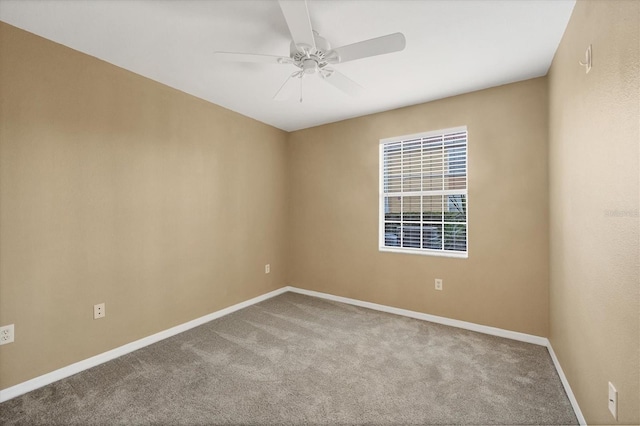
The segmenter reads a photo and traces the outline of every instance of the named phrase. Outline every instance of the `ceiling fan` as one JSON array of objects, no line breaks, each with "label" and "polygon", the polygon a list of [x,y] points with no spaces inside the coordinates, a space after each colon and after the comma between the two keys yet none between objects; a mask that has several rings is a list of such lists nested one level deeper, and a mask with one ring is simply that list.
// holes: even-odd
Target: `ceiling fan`
[{"label": "ceiling fan", "polygon": [[286,80],[274,96],[274,100],[287,100],[296,86],[296,79],[300,81],[300,102],[302,102],[302,78],[306,75],[316,74],[335,87],[350,95],[357,95],[361,92],[362,87],[330,66],[335,64],[404,50],[406,43],[403,33],[395,33],[367,40],[336,48],[332,48],[327,40],[312,29],[311,23],[306,0],[279,0],[279,4],[288,26],[292,38],[289,57],[247,53],[225,52],[214,52],[215,57],[220,60],[238,62],[250,62],[292,65],[298,68]]}]

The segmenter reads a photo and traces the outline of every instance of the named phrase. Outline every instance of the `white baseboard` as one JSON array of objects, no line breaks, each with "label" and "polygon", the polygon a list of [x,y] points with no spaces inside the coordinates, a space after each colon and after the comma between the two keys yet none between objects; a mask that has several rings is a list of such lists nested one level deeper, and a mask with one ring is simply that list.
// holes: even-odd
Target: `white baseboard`
[{"label": "white baseboard", "polygon": [[127,344],[92,357],[75,363],[35,378],[18,384],[0,391],[0,403],[78,373],[152,344],[188,330],[218,318],[286,292],[288,288],[284,287],[223,309],[171,328]]},{"label": "white baseboard", "polygon": [[579,406],[548,339],[543,337],[442,317],[339,296],[287,286],[223,309],[111,350],[2,390],[0,390],[0,403],[101,364],[198,326],[249,306],[287,292],[292,292],[362,307],[407,317],[455,327],[547,347],[556,369],[577,417],[581,425],[587,425]]},{"label": "white baseboard", "polygon": [[566,393],[570,401],[576,416],[581,426],[582,425],[587,425],[586,421],[580,409],[577,401],[572,391],[569,383],[562,369],[558,359],[552,347],[550,342],[548,342],[547,348],[552,359],[557,372],[560,378]]},{"label": "white baseboard", "polygon": [[583,416],[573,392],[548,339],[543,337],[462,321],[418,312],[358,300],[289,286],[287,290],[292,292],[363,307],[375,310],[394,314],[431,322],[455,327],[524,342],[538,345],[546,347],[551,357],[573,409],[580,424],[585,425],[587,424]]},{"label": "white baseboard", "polygon": [[543,337],[487,326],[477,324],[408,310],[358,300],[294,287],[287,287],[288,291],[339,302],[367,308],[375,310],[412,318],[455,327],[510,339],[543,346],[547,346],[548,340]]}]

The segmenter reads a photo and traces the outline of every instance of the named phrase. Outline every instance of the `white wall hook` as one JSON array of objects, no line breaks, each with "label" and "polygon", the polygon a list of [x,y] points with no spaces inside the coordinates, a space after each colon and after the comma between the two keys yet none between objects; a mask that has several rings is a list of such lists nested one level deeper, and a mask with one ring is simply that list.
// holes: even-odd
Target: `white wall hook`
[{"label": "white wall hook", "polygon": [[580,65],[585,67],[586,69],[586,73],[588,74],[592,67],[592,45],[590,44],[587,49],[585,53],[585,60],[584,62],[580,61],[579,62]]}]

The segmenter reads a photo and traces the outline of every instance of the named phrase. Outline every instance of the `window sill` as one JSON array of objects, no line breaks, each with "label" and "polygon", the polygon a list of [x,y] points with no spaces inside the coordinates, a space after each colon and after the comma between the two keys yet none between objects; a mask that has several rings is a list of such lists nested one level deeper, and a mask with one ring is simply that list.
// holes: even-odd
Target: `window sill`
[{"label": "window sill", "polygon": [[468,258],[468,252],[456,252],[434,251],[419,249],[400,248],[386,247],[379,247],[379,252],[386,252],[404,254],[411,254],[427,256],[447,257],[456,258]]}]

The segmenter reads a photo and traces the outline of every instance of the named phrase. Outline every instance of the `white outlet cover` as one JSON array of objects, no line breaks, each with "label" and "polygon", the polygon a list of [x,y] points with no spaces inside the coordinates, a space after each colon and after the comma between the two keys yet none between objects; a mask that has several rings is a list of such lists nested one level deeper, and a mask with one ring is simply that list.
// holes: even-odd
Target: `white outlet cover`
[{"label": "white outlet cover", "polygon": [[608,406],[609,410],[615,419],[617,420],[617,391],[616,389],[610,381],[608,384],[609,388],[608,397]]},{"label": "white outlet cover", "polygon": [[443,280],[441,279],[435,279],[435,289],[438,290],[442,290],[443,288]]},{"label": "white outlet cover", "polygon": [[106,313],[105,308],[105,303],[102,303],[94,305],[94,319],[97,319],[105,317]]},{"label": "white outlet cover", "polygon": [[14,342],[14,324],[11,324],[6,326],[0,327],[0,345],[8,344]]},{"label": "white outlet cover", "polygon": [[265,267],[265,273],[268,274],[270,273],[270,264],[266,264]]}]

